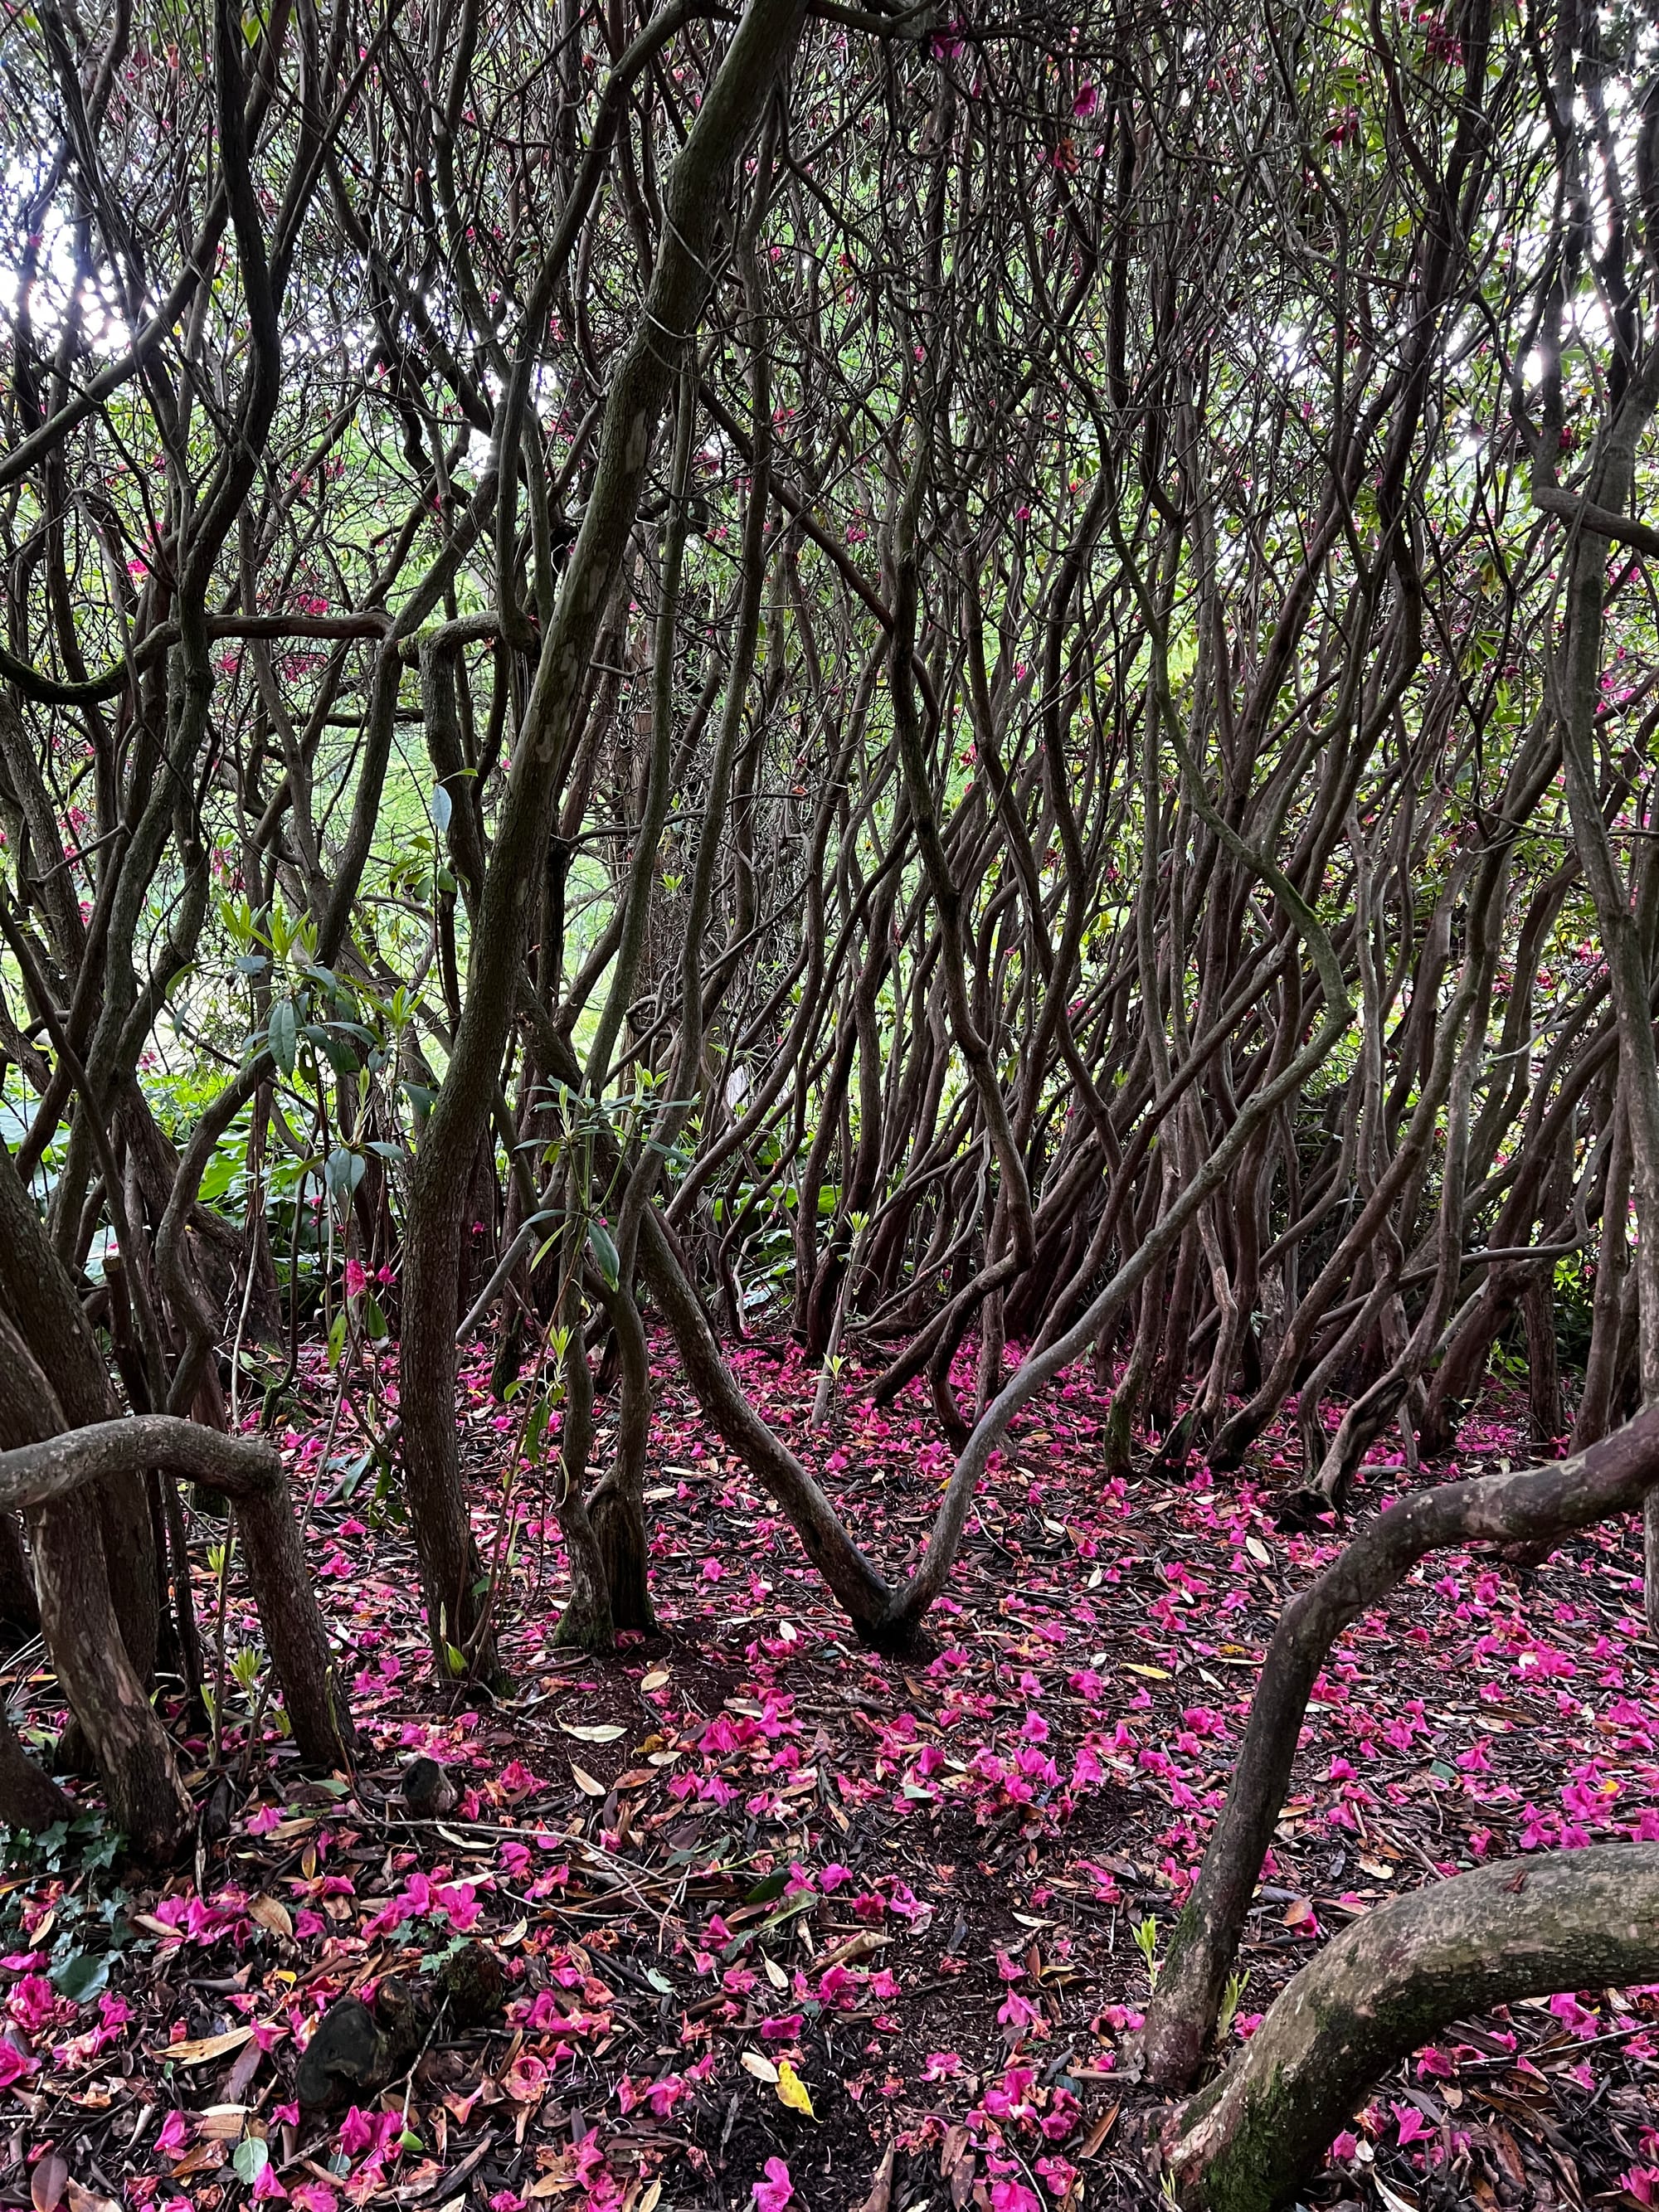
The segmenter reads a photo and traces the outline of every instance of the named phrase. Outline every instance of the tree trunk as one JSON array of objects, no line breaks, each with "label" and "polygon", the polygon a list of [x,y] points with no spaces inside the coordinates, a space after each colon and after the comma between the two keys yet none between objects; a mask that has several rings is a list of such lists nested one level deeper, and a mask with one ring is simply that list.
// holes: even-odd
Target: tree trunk
[{"label": "tree trunk", "polygon": [[74,1819],[79,1808],[25,1752],[3,1711],[0,1711],[0,1826],[36,1833],[59,1822]]},{"label": "tree trunk", "polygon": [[1527,1349],[1529,1415],[1534,1444],[1542,1449],[1554,1445],[1565,1428],[1551,1284],[1547,1274],[1537,1274],[1523,1293],[1522,1306]]},{"label": "tree trunk", "polygon": [[1395,2064],[1456,2020],[1531,1996],[1651,1982],[1659,1972],[1659,1845],[1625,1844],[1543,1854],[1482,1868],[1398,1899],[1352,1923],[1294,1978],[1232,2066],[1179,2114],[1165,2145],[1181,2203],[1210,2212],[1273,2212],[1290,2203],[1372,2085]]},{"label": "tree trunk", "polygon": [[[44,1225],[5,1146],[0,1144],[0,1300],[55,1395],[64,1427],[108,1419],[117,1410],[101,1354],[82,1311],[73,1283],[52,1248]],[[147,1687],[153,1677],[159,1617],[158,1583],[143,1473],[136,1469],[101,1484],[90,1503],[101,1534],[107,1582],[125,1650],[139,1682]]]},{"label": "tree trunk", "polygon": [[38,1598],[20,1522],[14,1512],[0,1513],[0,1649],[13,1652],[40,1632],[40,1620]]},{"label": "tree trunk", "polygon": [[614,1329],[620,1370],[620,1401],[613,1463],[594,1492],[590,1511],[609,1594],[613,1626],[649,1634],[658,1628],[647,1583],[648,1544],[643,1498],[653,1407],[647,1343],[636,1301],[624,1285],[614,1292],[603,1286],[601,1294]]},{"label": "tree trunk", "polygon": [[1286,1606],[1267,1649],[1226,1799],[1147,2008],[1142,2048],[1147,2073],[1162,2087],[1183,2091],[1192,2081],[1212,2032],[1273,1829],[1284,1803],[1309,1697],[1334,1640],[1351,1622],[1393,1589],[1418,1561],[1433,1551],[1482,1539],[1510,1543],[1550,1539],[1641,1506],[1659,1485],[1659,1407],[1654,1407],[1620,1432],[1573,1459],[1419,1492],[1385,1511],[1350,1544],[1334,1564]]},{"label": "tree trunk", "polygon": [[571,1578],[570,1594],[557,1625],[556,1644],[597,1651],[613,1649],[615,1635],[605,1565],[586,1497],[586,1468],[594,1431],[592,1385],[583,1320],[579,1267],[574,1248],[584,1234],[574,1210],[574,1174],[568,1188],[569,1224],[566,1242],[567,1287],[562,1303],[562,1322],[568,1333],[562,1357],[566,1387],[560,1445],[559,1492],[555,1509],[564,1540]]},{"label": "tree trunk", "polygon": [[91,1496],[77,1492],[39,1507],[30,1518],[35,1568],[46,1643],[67,1701],[90,1750],[106,1792],[111,1816],[140,1857],[160,1863],[173,1860],[191,1829],[193,1810],[178,1771],[170,1742],[129,1660],[112,1607],[98,1518]]},{"label": "tree trunk", "polygon": [[[43,1637],[70,1711],[78,1753],[88,1756],[104,1786],[112,1817],[142,1856],[162,1862],[171,1857],[187,1830],[191,1809],[177,1772],[171,1746],[135,1670],[113,1606],[96,1498],[83,1473],[73,1493],[40,1503],[27,1484],[0,1494],[0,1510],[35,1505],[30,1522],[34,1577]],[[30,1347],[0,1307],[0,1470],[28,1460],[64,1425],[63,1407]],[[25,1801],[39,1807],[47,1802],[44,1792],[18,1778]],[[126,1479],[143,1495],[137,1462],[130,1462]],[[119,1475],[100,1486],[105,1494],[121,1486]],[[4,1170],[0,1168],[0,1203],[3,1199]]]},{"label": "tree trunk", "polygon": [[[83,1508],[99,1483],[147,1464],[208,1481],[238,1501],[252,1591],[299,1747],[307,1759],[327,1767],[349,1765],[355,1744],[349,1708],[337,1680],[281,1462],[270,1445],[223,1434],[173,1417],[149,1414],[68,1431],[0,1453],[0,1510],[23,1505],[34,1510],[37,1569],[49,1642],[73,1704],[72,1681],[84,1678],[101,1714],[132,1701],[100,1668],[125,1665],[123,1650],[106,1631],[94,1640],[111,1648],[91,1655],[72,1649],[66,1658],[52,1644],[54,1603],[64,1610],[70,1632],[84,1636],[103,1579],[94,1573],[96,1522],[77,1523],[70,1509]],[[41,1548],[43,1525],[52,1548],[52,1589]],[[170,1761],[170,1753],[146,1698],[139,1699]],[[77,1543],[85,1555],[77,1577],[72,1554]],[[96,1748],[94,1726],[76,1709]]]},{"label": "tree trunk", "polygon": [[1571,1438],[1571,1449],[1578,1452],[1604,1437],[1612,1425],[1624,1329],[1624,1288],[1629,1271],[1628,1240],[1631,1174],[1629,1127],[1622,1085],[1615,1092],[1612,1110],[1615,1120],[1592,1298],[1591,1336],[1582,1391]]},{"label": "tree trunk", "polygon": [[[405,1230],[405,1316],[403,1339],[404,1440],[408,1497],[421,1557],[430,1635],[441,1671],[447,1671],[446,1641],[459,1645],[470,1672],[488,1678],[497,1669],[456,1451],[453,1337],[461,1229],[459,1188],[488,1121],[518,995],[532,908],[541,887],[563,763],[587,681],[591,656],[622,569],[665,404],[707,300],[716,229],[726,211],[733,169],[800,36],[802,0],[750,0],[666,181],[661,242],[641,312],[610,377],[586,507],[546,630],[514,749],[496,836],[474,919],[466,999],[447,1069],[414,1164]],[[532,320],[502,406],[514,428],[506,447],[515,456],[533,371],[545,334]]]}]

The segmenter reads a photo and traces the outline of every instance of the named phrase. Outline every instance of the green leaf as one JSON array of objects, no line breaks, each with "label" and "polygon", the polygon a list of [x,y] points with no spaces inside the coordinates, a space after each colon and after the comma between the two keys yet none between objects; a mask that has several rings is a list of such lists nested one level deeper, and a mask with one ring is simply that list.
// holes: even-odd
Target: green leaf
[{"label": "green leaf", "polygon": [[329,1153],[325,1170],[326,1180],[331,1194],[338,1198],[355,1191],[362,1179],[367,1163],[362,1155],[342,1146],[337,1146]]},{"label": "green leaf", "polygon": [[605,1283],[611,1289],[618,1288],[620,1279],[620,1255],[607,1230],[599,1221],[590,1221],[587,1225],[586,1238],[590,1250]]},{"label": "green leaf", "polygon": [[70,1952],[52,1971],[51,1980],[61,1994],[77,2004],[87,2003],[107,1985],[110,1962],[106,1954],[86,1951]]},{"label": "green leaf", "polygon": [[362,1064],[360,1054],[348,1037],[331,1029],[325,1029],[319,1033],[318,1041],[336,1074],[345,1076],[355,1074]]},{"label": "green leaf", "polygon": [[269,2163],[270,2154],[267,2144],[258,2137],[247,2136],[238,2144],[232,2159],[233,2167],[239,2179],[250,2186],[256,2182]]},{"label": "green leaf", "polygon": [[533,1463],[539,1459],[552,1408],[552,1399],[544,1394],[532,1409],[526,1427],[524,1451],[525,1457]]},{"label": "green leaf", "polygon": [[453,804],[450,793],[441,783],[433,790],[431,811],[434,822],[438,831],[443,833],[448,830],[453,816]]},{"label": "green leaf", "polygon": [[268,1024],[268,1042],[272,1056],[283,1074],[291,1077],[295,1072],[298,1036],[298,1021],[296,1011],[291,999],[284,999],[273,1006]]},{"label": "green leaf", "polygon": [[720,1957],[729,1963],[753,1940],[763,1937],[812,1907],[817,1903],[817,1892],[803,1891],[787,1899],[779,1910],[753,1926],[739,1931],[722,1949]]},{"label": "green leaf", "polygon": [[197,1196],[204,1205],[210,1205],[224,1194],[242,1168],[242,1162],[232,1152],[216,1152],[203,1176]]}]

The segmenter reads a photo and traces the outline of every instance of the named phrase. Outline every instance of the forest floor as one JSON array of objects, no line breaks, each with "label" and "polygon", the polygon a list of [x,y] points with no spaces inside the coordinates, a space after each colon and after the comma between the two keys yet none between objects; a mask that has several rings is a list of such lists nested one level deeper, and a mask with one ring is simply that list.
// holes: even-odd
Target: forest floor
[{"label": "forest floor", "polygon": [[[407,1532],[364,1497],[331,1504],[322,1437],[290,1431],[291,1464],[368,1749],[352,1782],[307,1780],[283,1749],[234,1750],[261,1677],[228,1678],[227,1766],[249,1792],[191,1869],[146,1885],[90,1820],[6,1887],[0,2203],[97,2212],[108,2198],[184,2212],[284,2197],[307,2212],[383,2202],[438,2212],[735,2207],[741,2212],[1008,2212],[1157,2204],[1155,2107],[1123,2063],[1156,1954],[1193,1876],[1275,1616],[1336,1543],[1277,1529],[1271,1439],[1255,1477],[1100,1480],[1101,1401],[1074,1381],[1022,1416],[985,1492],[927,1647],[892,1661],[854,1644],[790,1534],[665,1376],[651,1476],[658,1634],[600,1661],[556,1648],[559,1558],[530,1474],[501,1608],[514,1694],[495,1704],[432,1684]],[[1249,1975],[1230,2036],[1243,2036],[1321,1937],[1403,1889],[1494,1855],[1659,1832],[1659,1698],[1640,1617],[1638,1535],[1622,1526],[1576,1541],[1523,1583],[1487,1561],[1443,1554],[1345,1639],[1322,1682],[1243,1957]],[[1659,2203],[1659,1992],[1589,1990],[1461,2024],[1378,2089],[1309,2194],[1311,2205],[1529,2207]],[[832,1428],[805,1436],[814,1380],[793,1351],[756,1344],[738,1354],[744,1383],[803,1449],[866,1546],[894,1571],[926,1528],[949,1458],[920,1407],[872,1413],[849,1360]],[[397,1973],[414,1985],[462,1938],[485,1939],[508,1967],[506,2009],[471,2033],[441,2029],[392,2091],[323,2120],[295,2105],[295,2057],[329,2003]],[[510,1427],[480,1362],[465,1381],[480,1540],[494,1549]],[[399,1787],[409,1760],[427,1753],[449,1770],[459,1802],[438,1818],[411,1819]],[[1461,1439],[1466,1472],[1524,1456],[1498,1406]],[[49,1726],[52,1686],[24,1657],[7,1693]],[[1355,1508],[1374,1511],[1401,1477],[1375,1465]],[[233,1572],[230,1658],[244,1637]]]}]

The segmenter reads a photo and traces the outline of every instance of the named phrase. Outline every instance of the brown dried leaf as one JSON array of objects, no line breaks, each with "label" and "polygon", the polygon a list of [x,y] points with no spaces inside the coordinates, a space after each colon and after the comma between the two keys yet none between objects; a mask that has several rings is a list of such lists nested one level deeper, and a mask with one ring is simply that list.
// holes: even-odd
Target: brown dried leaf
[{"label": "brown dried leaf", "polygon": [[1121,2109],[1121,2103],[1113,2103],[1096,2121],[1083,2142],[1079,2155],[1085,2159],[1095,2156],[1109,2134]]},{"label": "brown dried leaf", "polygon": [[121,2208],[112,2200],[94,2191],[84,2187],[71,2178],[66,2181],[67,2201],[70,2212],[121,2212]]},{"label": "brown dried leaf", "polygon": [[287,1908],[278,1899],[262,1893],[252,1900],[247,1908],[249,1917],[258,1925],[286,1940],[293,1940],[294,1924]]},{"label": "brown dried leaf", "polygon": [[223,2098],[228,2103],[241,2100],[265,2055],[257,2040],[250,2040],[239,2055],[223,2085]]},{"label": "brown dried leaf", "polygon": [[64,2196],[69,2178],[66,2163],[56,2151],[48,2151],[37,2163],[31,2176],[30,2193],[34,2212],[52,2212]]},{"label": "brown dried leaf", "polygon": [[858,2212],[888,2212],[890,2197],[896,2146],[890,2142],[877,2167],[869,2193],[858,2209]]},{"label": "brown dried leaf", "polygon": [[180,2064],[192,2066],[210,2062],[239,2049],[251,2039],[254,2032],[252,2025],[249,2024],[216,2035],[152,2047],[150,2055]]}]

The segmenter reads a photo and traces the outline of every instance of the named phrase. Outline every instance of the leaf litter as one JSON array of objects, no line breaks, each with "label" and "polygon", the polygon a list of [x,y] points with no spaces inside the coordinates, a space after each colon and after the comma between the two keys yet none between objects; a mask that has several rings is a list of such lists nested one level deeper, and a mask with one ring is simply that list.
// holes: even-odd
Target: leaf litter
[{"label": "leaf litter", "polygon": [[[1255,1471],[1101,1479],[1104,1398],[1069,1380],[1018,1419],[975,1503],[961,1559],[915,1651],[892,1659],[859,1648],[780,1519],[661,1364],[651,1480],[652,1579],[662,1632],[596,1658],[556,1644],[563,1568],[548,1502],[501,1480],[508,1437],[482,1346],[464,1376],[477,1535],[512,1559],[498,1599],[513,1690],[496,1699],[431,1680],[408,1532],[385,1503],[330,1494],[324,1418],[283,1439],[310,1517],[319,1587],[368,1747],[355,1777],[306,1777],[256,1695],[224,1711],[223,1762],[242,1801],[191,1869],[147,1886],[90,1815],[4,1887],[3,2202],[38,2212],[209,2212],[272,2203],[320,2212],[385,2202],[424,2212],[648,2212],[708,2204],[756,2212],[1042,2212],[1156,2203],[1158,2106],[1135,2079],[1132,2044],[1149,1984],[1223,1796],[1265,1642],[1284,1599],[1335,1555],[1337,1530],[1286,1535],[1275,1525],[1276,1436]],[[1395,1893],[1493,1857],[1659,1832],[1659,1710],[1641,1615],[1638,1535],[1597,1529],[1521,1575],[1489,1559],[1441,1554],[1341,1640],[1316,1688],[1291,1789],[1253,1909],[1224,2041],[1236,2045],[1322,1938]],[[1659,2203],[1659,1990],[1585,1990],[1461,2023],[1384,2082],[1334,2143],[1310,2205],[1510,2208]],[[881,1413],[861,1398],[855,1358],[829,1427],[806,1433],[816,1378],[793,1347],[750,1342],[734,1355],[743,1384],[818,1473],[863,1545],[897,1561],[925,1525],[951,1461],[916,1393]],[[477,1942],[506,1969],[505,2006],[470,2027],[438,2008],[416,2055],[380,2094],[322,2117],[296,2102],[295,2066],[328,2007],[398,1979],[418,1988]],[[1462,1472],[1525,1456],[1500,1399],[1463,1430]],[[37,1646],[9,1668],[7,1693],[40,1736],[57,1718]],[[1376,1510],[1406,1479],[1381,1453],[1364,1472],[1356,1512]],[[446,1788],[417,1818],[403,1790],[411,1761],[435,1762]],[[254,1648],[258,1630],[233,1572],[228,1642]],[[341,1464],[353,1463],[349,1415],[337,1416]],[[205,1786],[206,1736],[184,1735]]]}]

